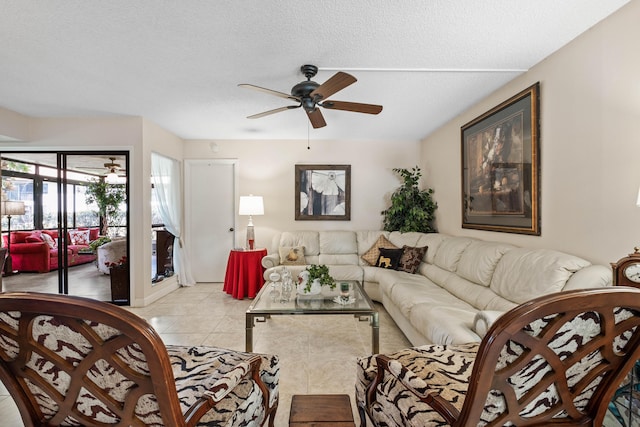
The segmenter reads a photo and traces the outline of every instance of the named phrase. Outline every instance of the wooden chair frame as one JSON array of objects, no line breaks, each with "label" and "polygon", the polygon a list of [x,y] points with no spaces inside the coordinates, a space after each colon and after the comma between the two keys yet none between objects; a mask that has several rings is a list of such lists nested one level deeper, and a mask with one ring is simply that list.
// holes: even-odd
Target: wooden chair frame
[{"label": "wooden chair frame", "polygon": [[[449,402],[428,388],[428,381],[419,378],[396,362],[383,355],[376,356],[377,372],[375,379],[367,389],[365,408],[361,408],[362,425],[366,424],[365,411],[369,414],[376,399],[377,389],[387,375],[391,375],[399,381],[421,401],[435,410],[452,426],[475,426],[482,415],[489,392],[495,389],[503,394],[506,405],[506,411],[487,425],[500,427],[509,421],[518,426],[581,425],[601,426],[608,404],[621,383],[640,356],[640,290],[622,287],[585,290],[568,291],[541,297],[521,305],[506,313],[495,322],[481,342],[473,367],[463,405],[460,411]],[[548,345],[562,326],[568,321],[583,313],[598,313],[603,332],[587,342],[566,358],[560,358]],[[546,375],[518,400],[513,388],[506,380],[529,363],[537,355],[543,355],[553,371]],[[559,399],[555,405],[538,416],[523,418],[520,411],[553,382],[556,386]],[[575,362],[598,350],[603,360],[571,388],[567,383],[567,371]],[[526,349],[516,361],[499,370],[495,369],[503,348],[509,341],[521,344]],[[574,398],[597,377],[602,378],[582,412],[574,406]],[[555,315],[539,335],[534,337],[523,330],[533,321]],[[620,307],[630,310],[634,315],[616,323],[613,310]],[[614,339],[626,331],[630,337],[621,351],[614,350]],[[563,410],[567,412],[567,418],[551,418]],[[415,388],[416,384],[421,384],[420,391]]]},{"label": "wooden chair frame", "polygon": [[[63,422],[67,416],[72,416],[87,426],[102,426],[109,425],[87,417],[76,409],[75,404],[80,387],[88,390],[102,402],[121,421],[116,425],[129,426],[141,426],[141,420],[135,415],[135,407],[139,396],[150,394],[157,400],[163,424],[167,426],[196,426],[201,417],[231,392],[236,385],[246,378],[252,378],[262,392],[265,415],[263,423],[268,419],[272,427],[278,403],[269,408],[269,391],[260,376],[261,356],[255,355],[229,372],[222,382],[220,379],[183,415],[174,383],[174,377],[168,352],[159,335],[145,320],[120,307],[90,299],[63,295],[31,293],[0,293],[0,316],[9,313],[18,313],[16,330],[0,318],[0,341],[14,341],[19,351],[14,355],[8,354],[0,345],[0,377],[19,408],[25,426],[55,426]],[[91,349],[79,363],[71,363],[35,340],[31,329],[40,316],[52,316],[90,343]],[[104,360],[135,386],[131,387],[124,403],[117,402],[109,394],[87,378],[87,372],[100,360]],[[32,353],[39,353],[46,361],[70,376],[70,385],[66,393],[61,393],[53,387],[28,365]],[[116,351],[130,345],[138,345],[144,355],[149,375],[143,375],[129,366],[116,356]],[[59,408],[52,418],[46,420],[33,394],[27,385],[27,380],[43,389]],[[119,335],[103,340],[92,327],[97,322],[120,331]]]}]

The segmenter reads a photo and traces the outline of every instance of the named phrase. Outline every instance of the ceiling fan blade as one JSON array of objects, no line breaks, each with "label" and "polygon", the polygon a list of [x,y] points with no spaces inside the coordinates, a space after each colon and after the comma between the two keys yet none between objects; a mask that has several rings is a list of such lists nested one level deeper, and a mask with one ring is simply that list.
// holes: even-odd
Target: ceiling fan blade
[{"label": "ceiling fan blade", "polygon": [[320,110],[316,109],[312,112],[307,112],[308,117],[314,129],[317,128],[325,127],[326,123],[322,114]]},{"label": "ceiling fan blade", "polygon": [[381,105],[367,104],[350,102],[338,101],[326,101],[319,105],[325,108],[339,110],[349,111],[361,113],[374,114],[378,114],[382,111],[383,107]]},{"label": "ceiling fan blade", "polygon": [[277,96],[282,98],[289,99],[296,101],[300,101],[299,98],[289,94],[265,88],[250,84],[238,84],[239,87],[250,89],[258,91]]},{"label": "ceiling fan blade", "polygon": [[300,108],[301,104],[296,106],[289,106],[281,107],[276,109],[270,110],[260,113],[249,116],[246,118],[253,119],[259,118],[273,114],[291,109]]},{"label": "ceiling fan blade", "polygon": [[351,75],[343,72],[338,72],[328,80],[311,92],[310,95],[312,99],[326,99],[335,93],[356,82],[358,80]]}]

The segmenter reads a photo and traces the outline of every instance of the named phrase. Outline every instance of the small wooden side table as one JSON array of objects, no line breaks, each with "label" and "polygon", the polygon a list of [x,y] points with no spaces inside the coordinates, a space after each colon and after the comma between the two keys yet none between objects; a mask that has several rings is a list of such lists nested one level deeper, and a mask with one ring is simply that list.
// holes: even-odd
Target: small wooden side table
[{"label": "small wooden side table", "polygon": [[289,427],[311,427],[315,426],[348,427],[355,427],[350,399],[348,395],[344,394],[324,394],[320,395],[293,395],[292,399],[289,422]]},{"label": "small wooden side table", "polygon": [[264,270],[261,263],[262,258],[267,255],[267,249],[256,249],[252,250],[231,250],[229,256],[224,283],[224,291],[229,294],[238,299],[242,299],[246,297],[254,298],[264,284],[264,280],[263,276]]}]

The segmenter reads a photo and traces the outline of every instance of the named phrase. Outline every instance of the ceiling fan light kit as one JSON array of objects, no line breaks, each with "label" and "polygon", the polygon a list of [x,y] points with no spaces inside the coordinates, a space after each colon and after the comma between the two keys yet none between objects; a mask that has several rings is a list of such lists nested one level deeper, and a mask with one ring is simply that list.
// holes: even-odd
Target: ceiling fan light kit
[{"label": "ceiling fan light kit", "polygon": [[339,71],[323,84],[319,84],[311,80],[317,73],[319,67],[312,65],[303,65],[300,69],[307,79],[293,86],[290,95],[285,93],[249,84],[241,84],[237,86],[262,92],[298,102],[298,105],[290,105],[248,116],[251,120],[287,110],[302,107],[306,113],[311,124],[315,129],[327,126],[319,107],[330,109],[370,114],[379,114],[383,107],[379,105],[339,101],[328,101],[327,98],[357,81],[352,75]]}]

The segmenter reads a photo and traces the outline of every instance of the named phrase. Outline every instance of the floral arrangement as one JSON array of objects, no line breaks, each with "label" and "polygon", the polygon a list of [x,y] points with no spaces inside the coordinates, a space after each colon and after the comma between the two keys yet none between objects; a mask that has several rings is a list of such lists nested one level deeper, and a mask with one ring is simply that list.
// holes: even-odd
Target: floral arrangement
[{"label": "floral arrangement", "polygon": [[127,264],[127,258],[126,256],[122,256],[118,261],[114,262],[105,262],[105,266],[106,266],[109,268],[113,268],[122,266]]}]

